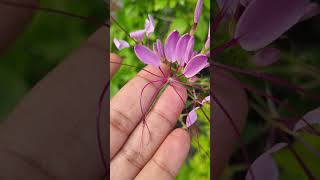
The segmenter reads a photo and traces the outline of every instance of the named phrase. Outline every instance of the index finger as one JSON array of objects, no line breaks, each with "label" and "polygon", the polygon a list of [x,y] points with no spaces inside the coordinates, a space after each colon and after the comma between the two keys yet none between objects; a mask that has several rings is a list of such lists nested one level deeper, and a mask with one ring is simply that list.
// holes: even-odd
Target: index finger
[{"label": "index finger", "polygon": [[[131,132],[140,121],[143,116],[142,110],[148,109],[158,90],[159,91],[162,85],[163,76],[160,70],[147,66],[144,70],[140,71],[138,75],[127,83],[112,99],[110,105],[110,158],[111,160],[121,147]],[[163,66],[164,71],[167,71],[165,67]]]}]

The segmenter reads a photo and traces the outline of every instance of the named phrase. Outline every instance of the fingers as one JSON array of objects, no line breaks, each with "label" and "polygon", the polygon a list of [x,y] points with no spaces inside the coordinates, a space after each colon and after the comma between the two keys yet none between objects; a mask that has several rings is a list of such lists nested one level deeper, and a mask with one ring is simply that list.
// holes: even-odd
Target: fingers
[{"label": "fingers", "polygon": [[182,165],[188,154],[190,146],[190,138],[189,133],[182,129],[176,129],[167,137],[150,161],[146,165],[140,172],[136,177],[135,180],[161,179],[162,180],[173,180],[178,173],[178,171]]},{"label": "fingers", "polygon": [[[0,6],[0,53],[2,53],[16,38],[24,29],[25,26],[31,21],[34,10],[15,6],[13,1],[6,1],[10,3],[1,3]],[[36,6],[39,4],[38,0],[19,0],[21,1],[17,1],[17,2],[31,5]]]},{"label": "fingers", "polygon": [[[34,87],[20,103],[9,117],[0,127],[0,151],[2,146],[7,147],[10,151],[20,155],[20,161],[27,160],[30,166],[36,167],[39,171],[44,170],[57,179],[98,179],[102,177],[105,171],[99,154],[96,137],[96,126],[95,119],[99,96],[106,81],[106,75],[108,72],[108,65],[106,62],[106,53],[108,43],[104,42],[107,38],[108,29],[103,27],[93,34],[80,48],[76,50]],[[103,137],[102,141],[106,147],[107,138]],[[1,166],[9,163],[0,163],[0,173],[2,169]],[[104,128],[102,134],[106,134],[106,128]],[[106,100],[105,104],[110,100]],[[104,112],[101,114],[108,114]],[[108,117],[101,117],[105,119]]]},{"label": "fingers", "polygon": [[118,70],[120,66],[121,60],[121,58],[115,54],[111,53],[110,56],[110,77],[111,79]]},{"label": "fingers", "polygon": [[[147,110],[151,104],[152,100],[160,89],[161,88],[163,76],[160,70],[148,66],[144,69],[148,71],[142,70],[138,75],[127,83],[112,99],[110,103],[110,158],[111,160],[121,147],[131,132],[141,120],[143,114],[141,110]],[[161,68],[165,70],[165,66]]]},{"label": "fingers", "polygon": [[[233,151],[235,146],[239,141],[239,136],[238,136],[230,122],[230,120],[217,103],[213,102],[212,108],[213,118],[213,132],[212,130],[213,143],[212,147],[213,152],[212,157],[212,164],[211,168],[214,168],[212,175],[213,179],[218,179],[224,168],[228,162],[229,158]],[[239,132],[241,130],[245,122],[246,117],[248,109],[247,97],[243,89],[237,85],[234,81],[238,81],[229,75],[219,70],[215,69],[214,74],[212,80],[212,89],[213,93],[217,98],[226,110],[230,115]]]},{"label": "fingers", "polygon": [[186,99],[187,95],[186,91],[184,87],[174,87],[168,86],[159,99],[153,108],[148,114],[146,118],[146,125],[142,122],[135,128],[128,139],[125,144],[114,158],[112,159],[110,169],[111,173],[110,178],[120,180],[123,179],[133,179],[153,155],[170,132],[175,125],[185,105],[184,102]]}]

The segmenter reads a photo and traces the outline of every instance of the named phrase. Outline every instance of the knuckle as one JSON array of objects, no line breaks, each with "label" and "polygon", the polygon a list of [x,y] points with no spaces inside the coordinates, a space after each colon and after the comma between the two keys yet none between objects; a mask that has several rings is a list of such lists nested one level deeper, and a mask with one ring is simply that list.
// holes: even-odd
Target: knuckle
[{"label": "knuckle", "polygon": [[166,163],[156,158],[154,158],[150,161],[152,162],[162,171],[170,176],[171,179],[175,179],[175,174],[174,176],[175,172],[174,174],[170,169],[166,164]]},{"label": "knuckle", "polygon": [[137,168],[138,169],[142,169],[142,168],[144,165],[146,161],[141,152],[138,151],[134,149],[130,148],[123,148],[121,152],[121,154],[125,159],[127,161],[133,166]]},{"label": "knuckle", "polygon": [[119,110],[111,108],[110,109],[110,124],[113,128],[126,135],[129,135],[131,131],[131,127],[130,125],[132,121],[128,116]]}]

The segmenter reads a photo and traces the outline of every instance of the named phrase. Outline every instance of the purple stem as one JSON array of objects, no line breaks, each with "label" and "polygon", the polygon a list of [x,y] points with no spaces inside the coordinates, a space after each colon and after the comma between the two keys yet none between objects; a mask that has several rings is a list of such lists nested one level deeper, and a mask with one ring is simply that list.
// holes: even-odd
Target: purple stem
[{"label": "purple stem", "polygon": [[107,94],[108,89],[110,84],[110,80],[108,80],[108,81],[104,87],[99,98],[97,111],[96,114],[96,127],[97,135],[96,133],[97,138],[98,146],[101,159],[104,167],[106,171],[105,174],[106,175],[108,170],[107,169],[107,160],[104,154],[104,149],[103,149],[101,137],[100,124],[101,113],[103,102],[104,99]]}]

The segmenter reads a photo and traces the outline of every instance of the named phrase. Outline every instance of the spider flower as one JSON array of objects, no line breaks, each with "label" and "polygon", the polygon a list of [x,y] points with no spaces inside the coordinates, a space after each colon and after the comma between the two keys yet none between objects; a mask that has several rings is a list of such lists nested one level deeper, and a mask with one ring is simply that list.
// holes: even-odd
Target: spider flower
[{"label": "spider flower", "polygon": [[117,48],[117,49],[122,50],[122,49],[130,47],[130,45],[128,44],[129,43],[123,40],[119,40],[115,38],[114,39],[113,41],[114,43]]},{"label": "spider flower", "polygon": [[197,24],[199,20],[202,10],[203,2],[203,0],[198,0],[197,3],[194,14],[194,23]]},{"label": "spider flower", "polygon": [[208,66],[208,57],[201,53],[194,56],[194,49],[193,51],[195,41],[193,36],[186,34],[180,37],[179,31],[175,31],[171,32],[166,41],[164,47],[159,39],[154,45],[154,49],[152,50],[145,46],[138,44],[134,47],[135,53],[138,58],[144,63],[155,67],[159,67],[161,63],[161,58],[171,63],[175,63],[176,62],[179,67],[184,67],[183,71],[183,75],[188,78],[190,78],[194,76],[198,73],[203,69]]},{"label": "spider flower", "polygon": [[130,33],[130,37],[139,42],[142,42],[144,39],[145,35],[146,35],[148,39],[149,39],[151,35],[154,31],[155,29],[155,25],[153,17],[150,15],[148,15],[148,17],[145,21],[145,28],[140,30],[135,31]]},{"label": "spider flower", "polygon": [[[186,119],[186,126],[189,127],[193,125],[197,120],[198,117],[196,111],[197,110],[201,107],[198,106],[196,107],[189,112]],[[202,100],[201,105],[204,105],[206,103],[210,103],[210,96],[208,96]]]}]

